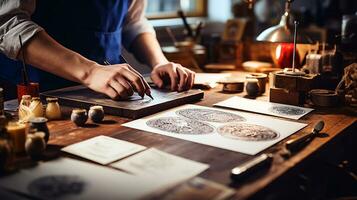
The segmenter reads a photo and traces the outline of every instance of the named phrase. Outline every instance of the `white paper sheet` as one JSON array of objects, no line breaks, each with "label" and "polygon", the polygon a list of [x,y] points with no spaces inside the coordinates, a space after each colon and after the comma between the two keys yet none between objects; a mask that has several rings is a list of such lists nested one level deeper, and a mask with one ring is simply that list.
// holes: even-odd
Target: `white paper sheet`
[{"label": "white paper sheet", "polygon": [[190,160],[167,153],[153,148],[147,150],[115,163],[111,164],[112,167],[117,168],[141,177],[146,177],[149,179],[155,180],[163,184],[168,185],[173,185],[193,177],[199,174],[205,170],[209,167],[209,165]]},{"label": "white paper sheet", "polygon": [[[146,131],[177,138],[216,147],[247,154],[254,155],[276,143],[305,127],[308,124],[299,123],[276,119],[268,116],[264,116],[242,112],[223,109],[200,106],[188,104],[136,120],[123,124],[123,126]],[[195,111],[200,111],[201,115]],[[189,119],[188,117],[197,119]]]},{"label": "white paper sheet", "polygon": [[212,88],[216,87],[218,84],[216,83],[223,80],[226,78],[231,76],[231,74],[229,73],[196,73],[195,77],[195,81],[194,84],[203,85],[208,85]]},{"label": "white paper sheet", "polygon": [[288,105],[284,104],[274,103],[263,101],[253,100],[245,98],[235,96],[228,99],[215,104],[213,105],[215,106],[235,109],[240,110],[248,111],[258,113],[275,116],[286,118],[295,119],[299,119],[313,110],[314,109]]},{"label": "white paper sheet", "polygon": [[95,200],[102,199],[138,199],[154,192],[162,190],[165,186],[151,180],[132,175],[110,168],[68,158],[62,158],[48,162],[42,163],[34,167],[22,170],[14,174],[0,178],[0,187],[6,188],[10,190],[26,194],[43,199],[91,199]]},{"label": "white paper sheet", "polygon": [[104,165],[115,161],[130,155],[146,149],[146,147],[136,144],[121,140],[101,135],[81,142],[70,145],[61,149],[62,151],[73,154]]}]

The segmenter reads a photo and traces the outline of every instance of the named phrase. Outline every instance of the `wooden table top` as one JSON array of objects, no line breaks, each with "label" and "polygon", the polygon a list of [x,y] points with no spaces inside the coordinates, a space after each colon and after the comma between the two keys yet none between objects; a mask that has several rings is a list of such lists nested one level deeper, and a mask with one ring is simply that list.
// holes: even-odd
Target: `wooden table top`
[{"label": "wooden table top", "polygon": [[[336,108],[325,110],[316,110],[300,119],[299,122],[306,123],[309,125],[300,131],[263,152],[268,152],[275,151],[281,148],[284,141],[310,131],[315,123],[320,120],[324,120],[325,124],[323,131],[327,137],[320,137],[315,139],[307,146],[289,159],[285,159],[278,154],[275,154],[272,167],[268,171],[257,178],[245,181],[241,183],[232,184],[229,175],[232,168],[254,157],[253,156],[191,142],[161,135],[132,129],[120,126],[124,123],[130,120],[130,119],[106,115],[104,123],[97,125],[93,124],[89,124],[85,127],[76,127],[67,116],[66,120],[52,121],[48,123],[51,134],[49,144],[62,147],[71,144],[99,135],[105,135],[135,143],[149,147],[154,147],[163,151],[189,159],[209,164],[210,168],[198,176],[235,188],[237,192],[236,197],[240,199],[245,199],[260,191],[286,173],[293,169],[300,163],[320,149],[356,122],[356,115],[343,108]],[[219,88],[214,90],[205,91],[205,97],[200,102],[196,102],[197,105],[212,106],[213,104],[226,99],[234,95],[241,96],[245,94],[226,94],[219,92]],[[267,100],[268,96],[264,96],[257,98]],[[70,155],[63,153],[65,157]]]}]

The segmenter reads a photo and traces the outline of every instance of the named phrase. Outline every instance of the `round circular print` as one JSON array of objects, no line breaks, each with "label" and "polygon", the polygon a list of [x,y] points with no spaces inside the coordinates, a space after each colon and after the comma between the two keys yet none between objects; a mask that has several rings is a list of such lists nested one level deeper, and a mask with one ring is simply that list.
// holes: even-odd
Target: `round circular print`
[{"label": "round circular print", "polygon": [[198,121],[190,119],[187,119],[179,117],[160,117],[162,118],[153,119],[146,122],[146,124],[150,127],[158,129],[164,131],[180,134],[194,134],[192,135],[208,134],[214,132],[214,128],[211,126],[205,123]]},{"label": "round circular print", "polygon": [[277,114],[290,115],[301,115],[305,113],[305,110],[298,108],[291,107],[285,106],[274,106],[270,108],[270,111]]},{"label": "round circular print", "polygon": [[69,197],[78,196],[85,190],[86,184],[81,178],[77,176],[65,175],[48,175],[34,180],[29,184],[28,189],[31,194],[42,197],[45,199],[57,199],[62,198],[64,199]]},{"label": "round circular print", "polygon": [[249,124],[233,123],[235,124],[230,124],[222,126],[218,128],[217,132],[223,136],[228,138],[241,140],[250,141],[266,141],[275,139],[279,137],[279,134],[272,130],[266,127],[258,125]]},{"label": "round circular print", "polygon": [[239,115],[227,112],[217,110],[207,109],[192,108],[190,109],[184,109],[176,111],[176,114],[190,119],[203,121],[212,122],[217,122],[221,123],[234,122],[245,121],[245,118]]}]

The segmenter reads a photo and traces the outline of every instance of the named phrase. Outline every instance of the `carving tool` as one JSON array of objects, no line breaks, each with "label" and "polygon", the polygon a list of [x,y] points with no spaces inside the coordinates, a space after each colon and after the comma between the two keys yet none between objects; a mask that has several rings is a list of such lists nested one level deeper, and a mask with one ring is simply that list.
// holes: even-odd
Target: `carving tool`
[{"label": "carving tool", "polygon": [[[149,92],[146,91],[146,95],[149,96],[153,101],[154,99],[151,94],[150,89],[149,87]],[[105,60],[104,59],[104,64],[107,65],[111,65],[111,63],[109,61]],[[121,58],[125,63],[128,63],[124,57],[122,55]]]},{"label": "carving tool", "polygon": [[271,165],[273,159],[273,155],[269,153],[269,154],[264,153],[259,156],[248,161],[236,167],[231,170],[231,179],[234,180],[240,180],[245,178],[262,168],[263,168],[267,167]]},{"label": "carving tool", "polygon": [[[256,172],[262,168],[266,168],[270,166],[271,166],[273,158],[273,153],[271,152],[272,153],[267,153],[263,154],[244,163],[236,167],[231,170],[231,179],[237,181],[235,180],[240,180],[245,178]],[[322,130],[324,126],[324,122],[323,121],[319,121],[314,127],[311,133],[305,135],[298,138],[292,139],[288,141],[285,143],[285,147],[281,153],[285,153],[287,157],[291,157],[291,151],[297,150],[299,146],[306,142],[306,141],[310,141],[312,139]],[[281,150],[279,147],[278,151]]]},{"label": "carving tool", "polygon": [[25,62],[25,58],[23,45],[21,35],[19,35],[19,40],[21,49],[22,63],[23,67],[22,71],[23,83],[26,87],[27,86],[29,85],[29,80],[26,66]]},{"label": "carving tool", "polygon": [[177,45],[177,41],[175,36],[172,31],[170,27],[166,27],[166,29],[165,29],[168,34],[174,45],[175,47]]},{"label": "carving tool", "polygon": [[186,30],[187,30],[187,36],[192,38],[193,36],[193,32],[190,26],[187,21],[187,19],[183,11],[181,10],[180,10],[176,13],[178,13],[178,15],[182,20]]},{"label": "carving tool", "polygon": [[300,146],[308,141],[311,141],[324,127],[324,121],[319,121],[314,127],[312,131],[309,133],[304,135],[297,138],[292,139],[287,141],[285,144],[286,149],[290,151],[295,151],[299,148],[297,147],[302,147]]}]

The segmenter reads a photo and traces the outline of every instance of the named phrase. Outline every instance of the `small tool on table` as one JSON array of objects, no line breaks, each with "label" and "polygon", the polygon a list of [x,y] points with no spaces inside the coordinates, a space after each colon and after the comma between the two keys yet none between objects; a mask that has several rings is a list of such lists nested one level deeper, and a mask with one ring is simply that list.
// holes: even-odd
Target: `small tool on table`
[{"label": "small tool on table", "polygon": [[269,154],[265,153],[259,156],[248,161],[239,166],[236,167],[231,170],[231,179],[236,180],[240,180],[248,176],[257,171],[261,168],[266,167],[271,165],[273,159],[273,155],[268,153]]},{"label": "small tool on table", "polygon": [[[231,170],[231,179],[235,181],[240,180],[246,177],[247,177],[262,168],[266,168],[271,165],[273,158],[273,154],[271,153],[264,153],[259,156],[248,161],[236,167]],[[301,137],[289,140],[285,143],[286,150],[288,150],[289,154],[289,156],[291,156],[291,152],[298,150],[301,145],[308,141],[311,141],[324,127],[324,121],[319,121],[314,127],[311,133],[301,136]]]},{"label": "small tool on table", "polygon": [[[148,92],[144,93],[151,98],[153,101],[154,99],[152,95],[151,95],[150,91]],[[107,65],[111,65],[111,63],[109,61],[105,60],[104,59],[104,64]],[[126,59],[122,56],[121,55],[121,59],[126,63],[128,63]],[[150,88],[148,89],[150,90]]]},{"label": "small tool on table", "polygon": [[292,139],[287,141],[285,144],[287,150],[291,151],[295,151],[305,143],[313,139],[324,127],[324,121],[319,121],[314,127],[312,131],[309,133],[304,135],[297,138]]}]

